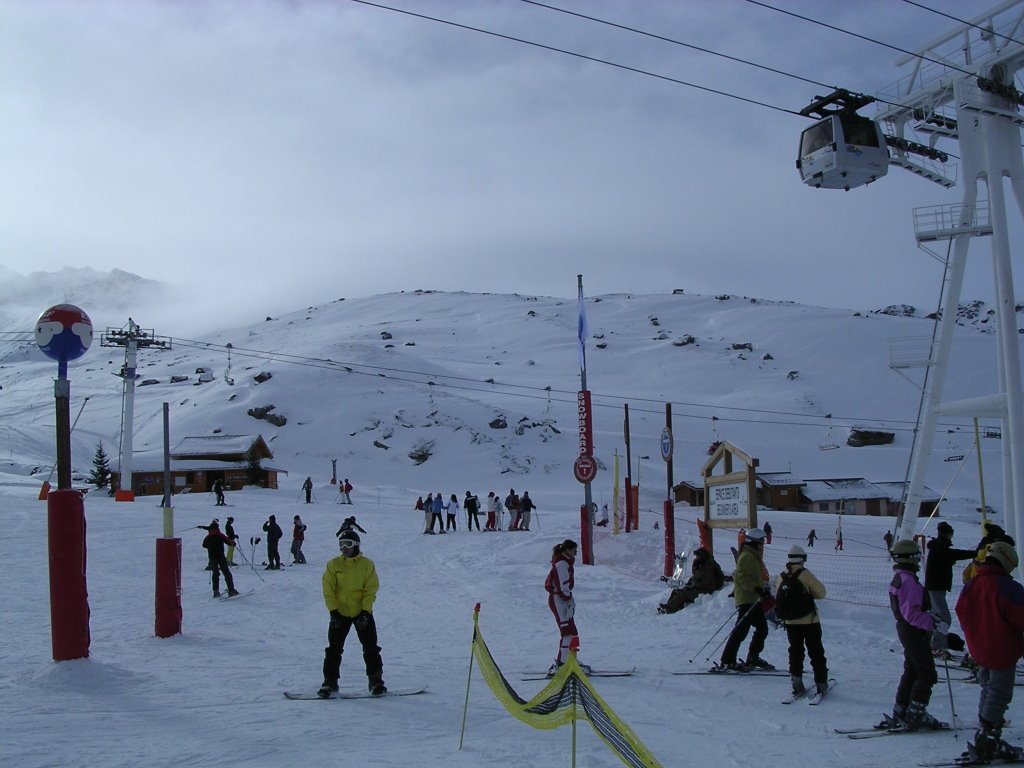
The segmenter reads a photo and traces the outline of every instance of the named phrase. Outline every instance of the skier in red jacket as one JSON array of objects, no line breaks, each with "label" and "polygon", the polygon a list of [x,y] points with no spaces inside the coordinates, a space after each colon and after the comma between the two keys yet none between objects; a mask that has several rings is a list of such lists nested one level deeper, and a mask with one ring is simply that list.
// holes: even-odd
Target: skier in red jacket
[{"label": "skier in red jacket", "polygon": [[[555,661],[548,670],[548,675],[552,677],[567,659],[572,641],[578,634],[574,619],[575,603],[572,593],[574,586],[574,562],[578,549],[577,543],[569,538],[552,548],[551,567],[545,582],[545,588],[549,595],[548,604],[559,627],[560,641]],[[591,671],[589,666],[580,664],[581,669],[587,674]]]},{"label": "skier in red jacket", "polygon": [[990,545],[984,562],[977,567],[975,575],[964,586],[955,607],[956,613],[966,636],[969,652],[979,665],[977,674],[980,687],[978,716],[980,725],[971,749],[974,753],[971,757],[988,762],[993,759],[1020,760],[1024,757],[1024,749],[1010,745],[1002,739],[1004,716],[1013,695],[1017,662],[1024,653],[1024,587],[1009,575],[1020,561],[1014,547],[1006,542],[997,542]]}]

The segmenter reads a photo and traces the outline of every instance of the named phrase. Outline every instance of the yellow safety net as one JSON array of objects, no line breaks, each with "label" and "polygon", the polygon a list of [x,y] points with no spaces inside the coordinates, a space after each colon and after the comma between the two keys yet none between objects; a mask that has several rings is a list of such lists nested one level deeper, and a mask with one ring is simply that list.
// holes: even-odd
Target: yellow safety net
[{"label": "yellow safety net", "polygon": [[598,735],[625,764],[637,768],[660,768],[660,764],[641,742],[634,732],[620,719],[596,691],[578,664],[574,652],[541,691],[528,701],[519,696],[497,666],[480,632],[478,616],[474,613],[473,654],[481,674],[494,695],[513,716],[535,728],[548,730],[580,720],[588,721]]}]

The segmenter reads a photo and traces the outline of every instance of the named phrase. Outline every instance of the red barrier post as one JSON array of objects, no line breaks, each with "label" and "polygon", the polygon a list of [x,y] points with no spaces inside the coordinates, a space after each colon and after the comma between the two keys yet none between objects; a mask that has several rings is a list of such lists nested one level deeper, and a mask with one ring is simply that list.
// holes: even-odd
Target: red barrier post
[{"label": "red barrier post", "polygon": [[591,527],[589,519],[589,513],[585,504],[580,506],[581,525],[580,546],[583,564],[594,565],[593,552],[593,548],[591,536]]},{"label": "red barrier post", "polygon": [[625,532],[629,532],[633,530],[633,509],[634,503],[633,486],[631,482],[631,478],[627,477],[625,480],[625,514],[624,516]]},{"label": "red barrier post", "polygon": [[89,657],[90,634],[89,621],[90,614],[86,581],[86,523],[84,513],[84,502],[80,492],[68,488],[49,491],[47,496],[48,548],[52,654],[55,662]]},{"label": "red barrier post", "polygon": [[155,635],[162,638],[170,637],[181,633],[183,614],[181,600],[181,538],[157,538],[156,543],[155,624]]},{"label": "red barrier post", "polygon": [[664,551],[664,564],[663,575],[670,578],[674,572],[675,556],[675,548],[674,525],[673,504],[671,500],[665,500],[663,507]]}]

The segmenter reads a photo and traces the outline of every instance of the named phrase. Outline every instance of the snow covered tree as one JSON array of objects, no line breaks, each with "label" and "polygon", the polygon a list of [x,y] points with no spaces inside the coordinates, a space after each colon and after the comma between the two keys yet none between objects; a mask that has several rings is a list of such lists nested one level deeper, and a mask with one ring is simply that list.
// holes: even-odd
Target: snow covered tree
[{"label": "snow covered tree", "polygon": [[109,461],[101,441],[97,447],[93,460],[93,470],[88,478],[88,482],[98,488],[102,488],[107,486],[111,479],[111,472],[109,466]]}]

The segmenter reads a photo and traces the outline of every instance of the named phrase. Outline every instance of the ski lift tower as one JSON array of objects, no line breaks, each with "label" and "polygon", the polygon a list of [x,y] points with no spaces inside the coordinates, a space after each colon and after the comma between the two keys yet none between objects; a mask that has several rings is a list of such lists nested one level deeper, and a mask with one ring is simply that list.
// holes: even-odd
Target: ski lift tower
[{"label": "ski lift tower", "polygon": [[101,336],[101,347],[117,346],[125,348],[125,362],[118,375],[123,379],[122,418],[122,428],[119,464],[118,488],[115,492],[115,501],[134,501],[132,478],[133,426],[134,398],[138,349],[153,347],[168,350],[171,346],[170,338],[156,336],[153,330],[142,330],[130,317],[126,328],[108,328]]},{"label": "ski lift tower", "polygon": [[[1024,215],[1024,170],[1020,129],[1024,121],[1020,111],[1024,96],[1015,88],[1015,78],[1024,63],[1024,0],[1007,0],[896,62],[898,66],[911,66],[910,74],[899,81],[891,92],[879,94],[876,121],[884,128],[891,163],[949,188],[957,182],[946,173],[945,161],[939,152],[941,165],[919,159],[921,144],[906,139],[908,130],[925,137],[933,151],[939,141],[955,141],[959,146],[962,203],[915,211],[915,234],[919,245],[947,240],[951,246],[943,282],[941,315],[930,353],[922,394],[921,415],[912,450],[908,482],[897,527],[901,538],[913,537],[939,416],[999,417],[1003,427],[1003,495],[1007,533],[1020,540],[1020,518],[1024,511],[1024,411],[1021,388],[1021,367],[1004,180],[1008,177],[1019,214]],[[997,350],[996,392],[966,401],[943,402],[943,392],[971,237],[990,236],[996,306]],[[979,183],[985,184],[987,200],[978,201]]]}]

